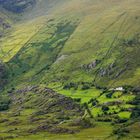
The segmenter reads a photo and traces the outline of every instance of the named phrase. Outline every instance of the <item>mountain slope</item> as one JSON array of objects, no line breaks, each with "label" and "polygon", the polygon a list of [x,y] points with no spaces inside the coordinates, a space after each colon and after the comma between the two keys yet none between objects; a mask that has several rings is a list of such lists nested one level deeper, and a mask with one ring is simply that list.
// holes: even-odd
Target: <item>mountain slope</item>
[{"label": "mountain slope", "polygon": [[33,6],[35,4],[36,0],[0,0],[0,5],[7,10],[12,12],[19,13],[23,12],[24,10],[28,8]]},{"label": "mountain slope", "polygon": [[[65,106],[67,107],[67,103],[63,105],[59,99],[60,95],[55,92],[52,93],[59,95],[55,99],[59,108],[52,107],[53,113],[48,115],[60,123],[57,114],[59,109],[66,113],[62,121],[66,122],[66,126],[62,124],[62,131],[67,133],[71,132],[69,121],[66,116],[70,116],[70,120],[74,120],[73,117],[84,118],[91,126],[91,122],[96,124],[93,129],[83,130],[80,125],[76,125],[76,132],[81,132],[76,135],[77,139],[84,140],[84,134],[90,138],[97,138],[101,135],[103,138],[114,139],[139,139],[138,127],[139,125],[139,103],[137,102],[139,98],[140,74],[140,59],[139,55],[140,51],[140,4],[139,0],[78,0],[59,0],[39,0],[32,4],[33,0],[25,0],[23,4],[20,0],[12,0],[15,4],[10,9],[6,7],[0,8],[4,11],[2,16],[6,16],[4,21],[10,20],[10,30],[6,30],[0,40],[0,58],[6,65],[4,72],[8,72],[5,77],[0,78],[7,82],[2,83],[3,89],[0,99],[1,99],[0,106],[3,109],[8,111],[1,113],[3,117],[10,119],[9,124],[13,119],[8,113],[18,110],[18,106],[22,106],[19,114],[16,119],[20,120],[24,119],[23,123],[19,122],[19,126],[16,130],[16,123],[10,130],[6,129],[5,132],[1,131],[9,122],[2,122],[0,125],[0,133],[7,138],[13,134],[15,139],[24,139],[20,132],[25,135],[28,130],[21,125],[29,126],[34,125],[27,139],[33,138],[32,133],[36,138],[43,139],[43,134],[46,138],[53,128],[47,128],[36,126],[32,122],[29,125],[28,118],[34,114],[33,110],[37,111],[40,106],[44,112],[52,100],[50,96],[44,97],[44,88],[47,89],[51,88],[59,93],[63,94],[63,97],[68,96],[69,105],[74,104],[78,105],[67,112]],[[70,115],[78,108],[82,113],[76,111],[74,116]],[[25,90],[31,87],[38,87],[31,91]],[[97,132],[103,132],[100,134],[93,134],[92,131]],[[35,115],[36,119],[43,117]],[[57,132],[61,134],[61,130],[58,128]],[[11,13],[9,17],[4,13]],[[49,118],[45,117],[42,121],[45,121]],[[8,131],[12,131],[12,134],[8,135]],[[58,136],[53,136],[52,139],[58,138]],[[31,105],[26,108],[26,104]],[[50,126],[50,121],[46,123]],[[61,139],[65,139],[64,134]],[[67,135],[68,139],[72,135]],[[19,6],[17,11],[15,7]],[[36,123],[40,123],[39,119]],[[10,104],[9,99],[12,99]],[[17,101],[21,98],[20,102]],[[16,102],[15,107],[13,104]],[[23,93],[24,90],[27,92]],[[44,116],[46,116],[46,111]]]},{"label": "mountain slope", "polygon": [[[81,116],[83,116],[84,112],[80,106],[79,104],[75,103],[74,102],[71,98],[69,98],[57,93],[52,90],[45,87],[37,87],[33,86],[31,87],[27,87],[23,89],[18,90],[14,90],[10,92],[10,101],[11,99],[10,111],[5,113],[1,116],[0,121],[1,129],[3,128],[4,132],[0,131],[1,135],[0,136],[1,140],[3,138],[5,139],[18,137],[19,139],[23,137],[45,131],[56,134],[59,133],[68,133],[73,134],[79,131],[79,127],[82,126],[82,121]],[[75,124],[75,127],[71,125],[71,128],[69,125],[79,120],[79,126]],[[5,125],[9,126],[5,129],[4,127]],[[10,119],[5,119],[5,118],[9,118]]]},{"label": "mountain slope", "polygon": [[[5,43],[1,46],[4,46],[3,50],[4,54],[8,54],[11,48],[8,47],[8,40],[11,39],[11,36],[17,40],[20,38],[25,41],[22,42],[24,43],[12,42],[14,47],[17,46],[9,55],[8,57],[4,58],[4,61],[9,61],[12,57],[15,54],[15,59],[10,60],[10,64],[17,60],[23,63],[24,68],[24,64],[30,65],[31,63],[26,63],[26,58],[30,57],[30,61],[36,61],[37,55],[34,57],[31,52],[33,51],[31,46],[27,54],[23,52],[22,48],[18,54],[15,53],[24,46],[24,51],[28,49],[28,45],[33,43],[36,44],[36,49],[38,49],[46,42],[47,44],[52,41],[56,44],[57,43],[61,46],[55,38],[54,42],[52,37],[46,38],[43,37],[48,36],[48,30],[53,30],[49,32],[53,32],[57,26],[56,24],[67,24],[70,22],[77,22],[77,27],[69,39],[65,39],[67,40],[60,51],[56,51],[56,55],[51,55],[50,59],[52,60],[50,71],[47,67],[45,70],[46,65],[42,59],[39,63],[43,66],[38,67],[38,70],[32,75],[27,73],[31,73],[28,68],[22,75],[28,75],[31,77],[35,75],[37,73],[43,69],[38,78],[42,81],[41,74],[46,75],[44,81],[48,80],[67,79],[67,78],[71,81],[80,82],[84,81],[86,82],[90,82],[94,81],[97,85],[113,87],[114,86],[120,86],[125,85],[126,81],[128,85],[138,86],[140,81],[139,76],[139,48],[139,15],[139,2],[136,0],[119,2],[113,1],[109,4],[98,2],[96,1],[92,3],[91,1],[85,2],[86,1],[78,2],[70,2],[63,8],[59,11],[59,15],[53,16],[50,23],[39,23],[40,19],[33,21],[31,25],[33,29],[28,30],[28,25],[30,26],[30,24],[26,24],[20,26],[17,28],[23,28],[23,31],[16,29],[20,33],[21,37],[17,34],[13,32],[10,36],[1,41]],[[29,36],[24,39],[23,32],[32,32]],[[22,70],[14,69],[14,71],[21,71],[20,76],[23,71],[21,67],[22,63],[19,68]],[[51,28],[47,27],[47,24],[55,24]],[[52,76],[52,72],[56,79],[48,78],[48,77]],[[48,45],[53,48],[53,43]],[[42,30],[46,29],[47,30],[42,33]],[[41,50],[37,50],[38,55]],[[59,32],[55,33],[59,36]],[[69,77],[69,73],[73,74]],[[33,67],[31,71],[35,70]],[[101,13],[100,9],[103,9]],[[42,29],[39,29],[41,25]],[[61,43],[62,38],[60,38]],[[76,4],[80,4],[77,6]],[[97,11],[96,13],[93,11]],[[54,37],[56,36],[54,33]],[[61,16],[63,19],[62,21]]]}]

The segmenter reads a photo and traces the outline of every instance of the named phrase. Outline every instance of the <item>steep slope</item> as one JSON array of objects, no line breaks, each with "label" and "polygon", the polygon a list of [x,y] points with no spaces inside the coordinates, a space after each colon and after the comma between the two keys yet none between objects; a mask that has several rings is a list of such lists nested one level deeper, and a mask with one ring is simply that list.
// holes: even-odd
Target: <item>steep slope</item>
[{"label": "steep slope", "polygon": [[[9,64],[18,69],[13,69],[13,71],[20,71],[20,73],[16,73],[24,76],[28,75],[30,78],[38,75],[37,79],[40,79],[40,81],[57,81],[57,79],[61,79],[62,82],[65,82],[65,79],[69,79],[69,81],[78,82],[92,82],[96,85],[112,87],[117,86],[121,86],[126,84],[135,86],[139,86],[139,61],[139,21],[139,3],[137,0],[129,1],[112,1],[108,3],[96,1],[93,2],[89,1],[76,1],[66,2],[58,13],[52,12],[54,15],[51,16],[51,21],[48,23],[43,23],[43,28],[40,23],[39,24],[40,19],[34,20],[31,25],[32,27],[31,32],[34,34],[30,34],[24,38],[23,34],[24,30],[28,32],[29,29],[27,24],[22,25],[14,29],[19,31],[17,34],[13,32],[10,36],[3,39],[2,44],[4,54],[0,57],[8,56],[2,60],[9,61]],[[37,63],[33,64],[38,58],[38,55],[34,56],[32,52],[33,50],[32,44],[36,44],[36,49],[38,54],[43,52],[37,50],[41,47],[42,49],[45,42],[46,53],[39,56],[44,57],[39,63],[40,67],[38,67]],[[53,44],[55,44],[58,43],[58,47],[63,46],[61,50],[57,51],[57,49],[53,50],[57,52],[49,56],[45,54],[50,52],[49,51],[47,46],[54,48]],[[69,35],[63,33],[63,26],[68,25],[69,22],[76,24],[77,28],[71,29],[72,27],[65,27],[70,29],[66,29]],[[12,49],[13,51],[8,46],[11,39],[11,36],[21,42],[11,42],[15,49]],[[44,59],[46,59],[45,61],[49,63],[49,70],[45,63],[44,64]],[[35,71],[34,67],[37,67],[36,72],[30,75],[31,71]],[[60,28],[58,32],[54,33],[56,28]],[[58,27],[60,24],[65,24],[61,27]],[[65,39],[62,39],[61,34],[62,33]],[[24,45],[24,49],[22,49],[18,52],[19,49],[23,47]],[[52,26],[50,28],[50,24],[55,24]],[[59,37],[56,40],[56,34]],[[57,42],[63,42],[62,45]],[[22,42],[17,38],[21,38]],[[15,55],[13,59],[10,58]],[[42,80],[41,75],[43,75],[43,79]],[[15,61],[17,66],[14,65]],[[16,63],[18,59],[19,63]],[[42,28],[40,30],[40,25]],[[54,36],[49,35],[54,34]],[[69,38],[70,34],[72,36]],[[51,58],[51,63],[49,62]],[[44,78],[44,73],[46,75]],[[50,30],[50,33],[47,31]],[[28,45],[31,44],[31,47]],[[68,75],[71,73],[71,76]],[[36,35],[33,33],[37,33]],[[61,40],[65,40],[64,42]],[[17,29],[22,28],[19,30]]]},{"label": "steep slope", "polygon": [[[10,138],[10,139],[18,137],[19,139],[28,136],[42,132],[59,133],[68,133],[73,134],[79,131],[79,127],[81,126],[82,128],[82,121],[81,116],[83,116],[84,112],[80,105],[76,103],[70,98],[64,96],[55,92],[52,90],[45,87],[31,86],[33,87],[28,87],[18,90],[9,91],[10,93],[10,111],[4,112],[6,113],[2,115],[0,119],[0,138],[2,139],[6,139]],[[74,126],[69,125],[79,120],[79,124]],[[9,127],[5,128],[5,125]]]},{"label": "steep slope", "polygon": [[10,29],[17,20],[21,19],[21,17],[19,16],[23,15],[21,16],[25,15],[23,13],[28,11],[32,9],[35,5],[36,4],[36,0],[0,0],[0,37],[4,36],[5,33],[7,29]]},{"label": "steep slope", "polygon": [[[41,0],[37,1],[31,6],[32,1],[25,0],[23,3],[20,1],[14,0],[10,2],[15,2],[14,7],[9,9],[8,7],[6,13],[10,13],[15,16],[20,20],[15,23],[9,31],[5,32],[4,36],[0,40],[1,43],[0,58],[6,65],[8,72],[8,79],[5,84],[0,104],[1,108],[8,109],[9,103],[11,108],[2,114],[3,118],[9,118],[10,121],[5,121],[0,124],[0,130],[1,130],[13,120],[10,113],[14,114],[14,110],[19,110],[17,106],[23,106],[14,120],[18,119],[18,128],[16,123],[12,126],[11,130],[6,129],[5,132],[1,131],[5,139],[14,134],[14,139],[24,139],[20,132],[26,134],[28,126],[33,125],[28,139],[34,138],[43,139],[54,127],[49,128],[45,126],[34,126],[34,122],[29,123],[28,117],[31,117],[40,106],[44,112],[48,106],[53,99],[45,92],[46,86],[64,95],[63,97],[55,92],[52,93],[57,95],[55,99],[57,103],[52,107],[52,111],[49,115],[58,122],[61,123],[57,114],[59,110],[64,110],[65,114],[63,120],[66,124],[66,126],[62,124],[63,132],[71,132],[71,126],[67,118],[70,114],[70,120],[73,121],[73,117],[86,118],[90,125],[90,120],[93,116],[97,126],[88,130],[81,131],[76,139],[84,140],[88,137],[90,139],[97,138],[93,136],[101,136],[108,139],[115,139],[119,138],[128,140],[134,138],[139,139],[138,127],[139,125],[139,105],[136,100],[139,100],[140,72],[140,59],[139,55],[140,51],[140,4],[139,0],[70,0],[72,1],[64,0]],[[59,97],[66,98],[68,105],[79,104],[67,112],[66,108],[60,102]],[[42,115],[36,116],[36,120],[44,115],[43,122],[48,119],[46,116],[48,112]],[[80,108],[82,111],[82,115],[77,110],[72,117],[73,111]],[[27,91],[28,87],[35,87],[35,91]],[[76,132],[83,129],[76,124]],[[11,105],[6,95],[12,99]],[[93,134],[92,131],[97,132],[101,134]],[[51,138],[56,140],[58,136]],[[61,133],[61,129],[58,128],[59,133]],[[40,119],[35,122],[40,123]],[[83,137],[85,131],[87,135]],[[64,134],[61,139],[65,139]],[[67,135],[68,140],[71,135]],[[9,131],[13,133],[8,135]],[[112,129],[117,128],[113,132]],[[133,128],[137,128],[134,132]],[[19,120],[24,120],[23,123]],[[35,137],[32,137],[32,132]],[[25,106],[30,104],[32,106]],[[65,106],[68,107],[66,102]],[[67,98],[65,96],[72,97]]]},{"label": "steep slope", "polygon": [[[139,51],[139,15],[140,11],[136,4],[139,4],[138,1],[122,1],[124,2],[119,1],[115,3],[113,2],[107,5],[103,3],[102,6],[100,2],[95,5],[94,3],[89,7],[88,7],[91,11],[95,10],[101,13],[94,13],[88,15],[84,17],[77,29],[68,41],[66,45],[59,55],[59,57],[66,56],[64,60],[63,58],[59,63],[55,63],[52,67],[51,71],[55,72],[57,77],[61,76],[60,80],[64,77],[67,77],[73,81],[91,81],[95,80],[95,84],[106,86],[120,86],[126,83],[132,85],[139,85],[139,59],[138,53]],[[72,76],[68,77],[68,75],[70,72]],[[101,11],[99,10],[105,8]],[[88,11],[86,8],[86,12]],[[85,78],[83,78],[85,74]]]}]

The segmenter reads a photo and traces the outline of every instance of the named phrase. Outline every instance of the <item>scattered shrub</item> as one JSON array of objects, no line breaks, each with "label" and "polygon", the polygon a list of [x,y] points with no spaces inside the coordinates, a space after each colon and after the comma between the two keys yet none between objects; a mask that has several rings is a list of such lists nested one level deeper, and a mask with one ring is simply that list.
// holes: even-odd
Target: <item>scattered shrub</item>
[{"label": "scattered shrub", "polygon": [[84,84],[81,89],[84,90],[90,89],[91,86],[88,84]]},{"label": "scattered shrub", "polygon": [[124,85],[123,88],[124,89],[123,93],[128,93],[132,91],[133,89],[133,87],[129,85]]},{"label": "scattered shrub", "polygon": [[105,112],[109,110],[109,107],[107,106],[102,106],[102,111]]},{"label": "scattered shrub", "polygon": [[131,113],[131,118],[139,118],[140,116],[140,105],[137,105],[133,110],[132,115]]},{"label": "scattered shrub", "polygon": [[85,118],[81,120],[80,123],[81,127],[83,128],[87,128],[94,127],[96,125],[92,122],[94,121],[88,118]]},{"label": "scattered shrub", "polygon": [[74,101],[77,102],[81,102],[81,98],[74,98]]},{"label": "scattered shrub", "polygon": [[78,84],[71,82],[69,83],[65,85],[64,85],[63,89],[69,89],[74,88],[75,90],[78,89]]},{"label": "scattered shrub", "polygon": [[135,105],[135,107],[132,112],[131,117],[131,118],[135,119],[136,118],[140,118],[140,94],[137,94],[135,98],[132,102],[133,105]]},{"label": "scattered shrub", "polygon": [[0,96],[0,111],[3,111],[8,109],[9,108],[10,100],[8,97],[4,96]]},{"label": "scattered shrub", "polygon": [[129,119],[123,118],[118,117],[120,116],[116,116],[113,121],[114,124],[123,123],[127,122],[128,120]]},{"label": "scattered shrub", "polygon": [[98,100],[96,99],[92,99],[94,98],[90,99],[91,100],[87,103],[90,104],[91,102],[92,106],[94,106],[98,104]]},{"label": "scattered shrub", "polygon": [[107,98],[112,98],[112,96],[114,92],[112,91],[107,94],[106,95]]},{"label": "scattered shrub", "polygon": [[130,131],[126,128],[119,128],[121,127],[118,128],[113,130],[113,134],[118,135],[118,137],[126,136]]}]

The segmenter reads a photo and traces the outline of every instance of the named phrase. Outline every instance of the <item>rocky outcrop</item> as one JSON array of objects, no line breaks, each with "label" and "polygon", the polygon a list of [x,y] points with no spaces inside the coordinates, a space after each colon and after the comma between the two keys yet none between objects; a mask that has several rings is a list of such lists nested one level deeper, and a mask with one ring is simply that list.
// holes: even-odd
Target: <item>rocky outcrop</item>
[{"label": "rocky outcrop", "polygon": [[[64,110],[63,114],[61,111],[59,113],[59,115],[64,114],[66,113],[64,112],[69,110],[69,111],[73,112],[72,115],[75,111],[75,114],[79,115],[83,112],[82,111],[79,105],[80,104],[75,103],[72,98],[64,96],[64,95],[58,93],[51,89],[46,87],[47,88],[41,88],[38,86],[26,86],[28,87],[11,92],[13,103],[14,104],[17,106],[21,105],[22,103],[23,107],[25,102],[26,102],[26,96],[23,95],[27,94],[26,95],[31,92],[33,96],[34,93],[37,97],[36,96],[36,101],[34,102],[34,106],[36,106],[40,105],[38,112],[36,112],[36,114],[45,113],[43,114],[50,113],[55,113],[56,110],[58,110],[58,108],[64,108],[59,110],[62,110]],[[45,102],[43,105],[42,102]],[[68,112],[67,113],[70,115]],[[18,95],[20,96],[17,96]]]},{"label": "rocky outcrop", "polygon": [[91,62],[92,63],[82,65],[82,68],[86,70],[90,70],[95,68],[100,62],[100,60],[95,60]]},{"label": "rocky outcrop", "polygon": [[111,76],[109,75],[113,74],[113,68],[116,66],[115,63],[113,63],[108,66],[109,67],[104,68],[100,68],[99,75],[102,77],[107,76]]},{"label": "rocky outcrop", "polygon": [[[15,116],[20,118],[21,112],[23,112],[27,109],[28,110],[29,109],[34,110],[31,114],[27,114],[26,117],[26,121],[30,123],[31,124],[37,124],[36,127],[29,129],[25,130],[30,134],[34,134],[38,132],[41,132],[46,131],[52,133],[67,133],[72,134],[77,132],[77,129],[76,131],[70,128],[70,125],[68,129],[64,127],[63,126],[63,122],[68,125],[76,119],[79,118],[81,119],[84,113],[84,109],[77,103],[75,103],[73,99],[60,94],[51,89],[46,87],[34,86],[28,86],[24,88],[19,90],[14,89],[13,91],[9,93],[11,101],[10,109],[14,108],[14,112],[12,112],[11,116]],[[16,127],[16,124],[12,124],[15,125]],[[22,122],[17,122],[20,123]]]}]

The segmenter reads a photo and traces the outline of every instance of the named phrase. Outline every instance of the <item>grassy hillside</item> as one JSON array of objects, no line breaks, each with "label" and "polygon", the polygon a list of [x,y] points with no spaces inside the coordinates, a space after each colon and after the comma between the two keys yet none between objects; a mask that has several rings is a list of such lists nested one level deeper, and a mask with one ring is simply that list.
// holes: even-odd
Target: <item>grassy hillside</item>
[{"label": "grassy hillside", "polygon": [[2,9],[0,8],[1,11],[0,16],[0,38],[4,36],[4,34],[6,31],[7,30],[11,28],[11,24],[12,22],[10,18],[6,15],[5,14],[4,9]]},{"label": "grassy hillside", "polygon": [[[51,80],[56,81],[60,79],[65,82],[65,79],[70,81],[79,82],[90,82],[94,81],[95,84],[103,86],[107,86],[112,87],[117,86],[121,86],[126,84],[135,86],[139,85],[139,54],[139,8],[139,2],[136,0],[132,1],[119,1],[117,2],[111,1],[111,3],[100,2],[94,1],[96,2],[87,1],[78,2],[70,1],[66,6],[62,6],[61,10],[55,16],[55,11],[51,18],[52,19],[48,22],[43,23],[45,17],[35,19],[35,20],[27,22],[23,24],[17,25],[10,35],[3,38],[2,43],[4,55],[1,52],[1,56],[4,61],[9,61],[9,64],[13,63],[18,60],[24,65],[28,61],[29,57],[32,62],[27,64],[34,68],[27,69],[23,74],[24,70],[20,67],[22,75],[32,77],[31,71],[36,71],[32,63],[38,59],[38,56],[34,56],[33,51],[37,50],[38,55],[42,53],[40,48],[42,48],[45,43],[46,52],[49,53],[48,46],[52,48],[58,43],[60,50],[56,49],[54,50],[55,52],[50,57],[45,54],[40,56],[45,58],[42,58],[39,63],[40,67],[34,63],[37,67],[36,72],[34,75],[42,69],[44,70],[38,75],[37,79],[50,82]],[[66,27],[66,31],[67,33],[63,33],[63,26],[68,25],[68,23],[74,24],[75,27]],[[51,68],[43,68],[47,65],[44,62],[46,58],[47,60],[46,62],[52,61],[50,65]],[[35,44],[36,48],[28,47]],[[60,28],[58,32],[55,32],[56,28]],[[9,45],[14,47],[14,49],[10,49]],[[60,36],[61,31],[64,37]],[[14,71],[19,71],[18,68],[16,70],[14,67]],[[43,73],[43,79],[40,77]],[[18,63],[16,63],[16,67],[18,67]],[[63,42],[62,44],[57,42]],[[25,49],[19,49],[23,47]],[[69,76],[70,72],[72,74]],[[47,31],[50,30],[50,33]],[[61,27],[57,27],[60,25]],[[27,27],[31,26],[31,28]],[[27,32],[29,33],[27,36]],[[44,78],[44,74],[46,75]]]},{"label": "grassy hillside", "polygon": [[[29,135],[38,134],[36,133],[47,131],[53,134],[62,133],[66,133],[73,134],[80,130],[80,124],[81,126],[82,128],[82,122],[81,117],[84,113],[82,109],[79,105],[75,103],[72,99],[59,94],[50,89],[44,87],[39,87],[31,86],[33,87],[28,87],[18,90],[14,90],[10,92],[10,104],[9,108],[10,110],[1,115],[0,122],[0,131],[1,135],[0,136],[1,140],[4,136],[4,139],[12,138],[16,138],[20,139],[20,137],[24,137]],[[68,126],[74,122],[78,121],[79,119],[79,124]],[[5,125],[9,127],[5,128]]]},{"label": "grassy hillside", "polygon": [[[48,134],[52,131],[53,127],[43,129],[36,125],[36,123],[40,125],[46,121],[45,117],[49,112],[39,116],[35,114],[40,106],[44,112],[52,100],[51,96],[44,97],[44,93],[42,87],[48,87],[67,97],[73,103],[77,104],[83,112],[82,116],[79,111],[73,116],[70,114],[70,120],[74,120],[75,117],[83,117],[95,124],[94,128],[87,129],[83,129],[78,125],[72,128],[67,117],[75,108],[67,112],[63,105],[59,103],[59,97],[55,99],[58,104],[58,108],[49,114],[50,118],[46,118],[52,123],[54,120],[60,123],[60,118],[56,115],[59,109],[66,111],[66,115],[62,120],[67,122],[62,125],[62,131],[67,133],[72,132],[78,132],[71,138],[78,140],[84,140],[89,134],[89,139],[92,138],[98,139],[102,130],[101,137],[106,138],[111,140],[119,138],[128,140],[133,138],[137,140],[140,138],[138,133],[139,117],[139,105],[136,101],[139,99],[140,69],[140,59],[139,55],[140,51],[140,2],[137,0],[88,0],[74,0],[68,1],[64,0],[58,1],[41,0],[36,3],[32,9],[22,13],[22,16],[14,14],[20,20],[13,24],[10,15],[10,20],[12,28],[6,32],[0,40],[0,58],[6,65],[8,73],[8,79],[2,94],[0,106],[9,110],[5,113],[0,113],[3,121],[4,118],[8,119],[0,124],[0,132],[5,139],[11,136],[15,139],[42,139],[47,136],[51,139],[57,139],[58,135]],[[35,91],[27,91],[29,86],[38,87]],[[33,114],[37,122],[32,122],[29,123],[29,119]],[[69,139],[70,134],[62,135],[62,139]],[[113,90],[118,87],[124,87],[121,91]],[[11,117],[10,114],[19,113],[16,117]],[[8,17],[3,14],[5,17],[5,22],[9,22]],[[15,121],[19,122],[14,124],[8,125]],[[7,100],[7,95],[10,95],[10,104],[9,102],[9,96]],[[4,128],[5,125],[11,128]],[[21,109],[16,108],[20,105]],[[29,133],[30,126],[32,131]],[[25,136],[28,132],[29,137]],[[20,103],[17,99],[21,99]],[[24,89],[27,92],[23,93]],[[42,120],[37,120],[41,117]],[[60,128],[58,133],[61,133]],[[51,124],[47,122],[48,126]],[[94,134],[91,132],[98,132]]]}]

